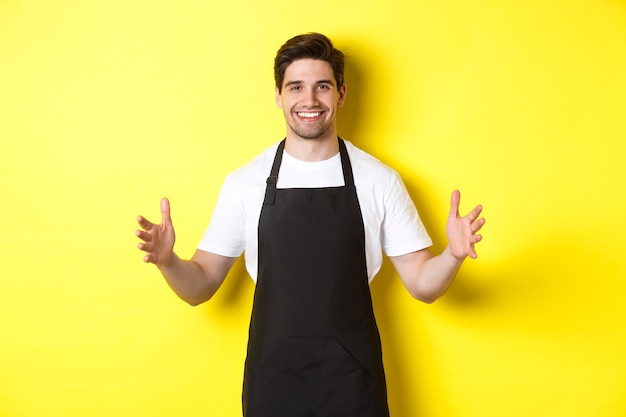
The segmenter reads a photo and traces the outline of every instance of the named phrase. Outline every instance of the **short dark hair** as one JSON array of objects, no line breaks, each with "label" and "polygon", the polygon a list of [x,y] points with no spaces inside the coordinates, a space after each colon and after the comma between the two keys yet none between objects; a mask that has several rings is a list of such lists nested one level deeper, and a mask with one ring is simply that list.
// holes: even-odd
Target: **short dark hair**
[{"label": "short dark hair", "polygon": [[339,50],[335,48],[329,38],[322,34],[318,33],[309,33],[296,36],[290,39],[278,50],[274,63],[274,75],[277,89],[281,92],[286,68],[293,62],[300,59],[315,59],[325,61],[329,63],[333,71],[338,88],[344,84],[344,54]]}]

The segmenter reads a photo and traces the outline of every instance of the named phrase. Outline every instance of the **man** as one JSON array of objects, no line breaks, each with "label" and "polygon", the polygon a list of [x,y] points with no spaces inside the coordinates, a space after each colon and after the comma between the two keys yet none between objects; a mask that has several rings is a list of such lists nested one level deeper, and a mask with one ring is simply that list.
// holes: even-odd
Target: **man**
[{"label": "man", "polygon": [[384,250],[412,296],[430,304],[447,290],[465,257],[476,258],[474,244],[481,240],[480,205],[463,218],[458,213],[460,194],[454,191],[447,225],[448,247],[436,257],[429,252],[431,241],[397,173],[337,136],[336,113],[346,98],[346,86],[343,79],[344,57],[325,36],[313,33],[294,37],[282,46],[275,59],[276,101],[286,120],[286,138],[226,178],[208,230],[191,260],[183,261],[173,252],[174,236],[168,199],[161,202],[162,222],[159,226],[140,216],[139,248],[145,252],[144,261],[156,264],[173,290],[183,299],[194,306],[212,298],[240,253],[245,252],[246,267],[256,284],[244,378],[243,411],[245,417],[304,416],[342,417],[389,416],[380,342],[369,293],[369,283],[380,267]]}]

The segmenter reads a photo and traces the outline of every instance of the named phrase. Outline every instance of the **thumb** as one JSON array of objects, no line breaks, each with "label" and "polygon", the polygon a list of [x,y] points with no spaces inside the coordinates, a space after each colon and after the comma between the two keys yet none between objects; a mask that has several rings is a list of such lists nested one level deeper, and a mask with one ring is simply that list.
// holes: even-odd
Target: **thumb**
[{"label": "thumb", "polygon": [[168,199],[164,197],[161,201],[161,208],[162,220],[162,224],[170,224],[172,223],[170,213],[170,204]]},{"label": "thumb", "polygon": [[450,209],[449,216],[454,218],[458,217],[459,213],[460,196],[460,192],[458,190],[454,190],[451,196]]}]

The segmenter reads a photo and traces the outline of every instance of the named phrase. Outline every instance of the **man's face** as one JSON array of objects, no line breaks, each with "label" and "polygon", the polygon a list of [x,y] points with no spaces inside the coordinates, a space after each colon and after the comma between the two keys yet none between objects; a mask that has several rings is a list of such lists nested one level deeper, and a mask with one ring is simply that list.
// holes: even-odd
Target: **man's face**
[{"label": "man's face", "polygon": [[336,136],[336,114],[338,107],[342,106],[345,98],[346,90],[345,84],[337,87],[332,68],[329,63],[321,60],[311,59],[301,59],[293,62],[286,68],[281,93],[276,88],[276,100],[278,107],[282,108],[289,132],[305,139],[317,139],[329,135]]}]

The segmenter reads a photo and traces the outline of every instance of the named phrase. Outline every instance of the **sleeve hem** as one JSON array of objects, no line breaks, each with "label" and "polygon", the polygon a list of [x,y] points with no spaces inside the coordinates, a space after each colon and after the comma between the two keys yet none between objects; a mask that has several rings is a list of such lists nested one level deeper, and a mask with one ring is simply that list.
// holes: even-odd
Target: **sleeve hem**
[{"label": "sleeve hem", "polygon": [[217,247],[209,245],[199,245],[196,249],[216,254],[222,256],[235,258],[241,256],[244,250],[239,250],[235,248],[231,248]]},{"label": "sleeve hem", "polygon": [[420,243],[421,244],[416,244],[408,246],[389,248],[384,249],[385,254],[389,257],[400,256],[404,255],[421,250],[425,249],[432,246],[432,241],[428,240]]}]

